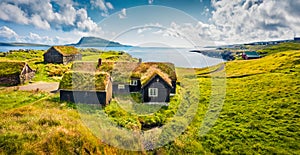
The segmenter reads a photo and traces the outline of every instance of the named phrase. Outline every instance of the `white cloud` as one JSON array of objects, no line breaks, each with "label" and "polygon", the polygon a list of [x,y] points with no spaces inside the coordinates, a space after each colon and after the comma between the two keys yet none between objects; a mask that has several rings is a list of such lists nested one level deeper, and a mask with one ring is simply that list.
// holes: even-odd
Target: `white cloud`
[{"label": "white cloud", "polygon": [[91,3],[91,4],[97,8],[98,8],[104,12],[101,12],[101,16],[106,17],[109,15],[108,9],[109,10],[115,9],[114,8],[114,6],[109,2],[105,2],[105,0],[92,0]]},{"label": "white cloud", "polygon": [[204,10],[201,14],[201,15],[208,16],[210,12],[210,9],[209,8],[205,6]]},{"label": "white cloud", "polygon": [[164,29],[164,28],[161,24],[157,23],[154,24],[152,23],[148,24],[145,24],[142,28],[138,28],[137,31],[138,34],[141,34],[147,31],[153,31],[154,35],[155,33],[158,34],[158,31],[162,30],[160,29]]},{"label": "white cloud", "polygon": [[77,11],[77,17],[76,15],[78,22],[76,22],[76,27],[78,27],[78,30],[90,32],[97,32],[101,30],[101,29],[96,23],[92,21],[90,17],[89,18],[87,12],[85,9],[81,9]]},{"label": "white cloud", "polygon": [[[17,1],[5,0],[0,1],[0,19],[6,21],[13,22],[21,24],[29,25],[33,25],[41,29],[55,29],[67,31],[71,31],[78,30],[88,32],[94,32],[102,29],[88,16],[87,11],[83,8],[75,8],[75,4],[70,0],[62,1],[57,0],[51,1],[57,3],[55,4],[59,6],[60,10],[55,10],[52,3],[50,3],[50,0],[46,0],[42,1],[38,0],[21,0]],[[104,4],[106,9],[105,2]]]},{"label": "white cloud", "polygon": [[154,0],[148,0],[149,5],[150,4],[153,4]]},{"label": "white cloud", "polygon": [[[300,1],[285,1],[271,0],[267,1],[259,0],[238,0],[234,1],[230,0],[212,0],[213,11],[211,12],[212,16],[209,23],[198,22],[192,23],[178,23],[174,22],[169,25],[167,29],[154,32],[156,34],[160,34],[165,37],[185,38],[189,40],[193,43],[199,46],[204,46],[216,44],[224,44],[241,43],[259,41],[265,41],[285,39],[292,39],[295,32],[300,37],[300,9]],[[211,11],[206,7],[203,14],[204,15]],[[143,33],[143,29],[142,29],[137,32]]]},{"label": "white cloud", "polygon": [[13,30],[5,26],[1,26],[3,27],[0,27],[0,37],[3,38],[8,38],[9,39],[18,37],[17,33]]},{"label": "white cloud", "polygon": [[32,24],[37,26],[38,27],[42,29],[50,29],[50,23],[49,25],[48,21],[41,19],[41,17],[40,16],[35,14],[36,15],[33,15],[31,20]]},{"label": "white cloud", "polygon": [[106,2],[106,6],[110,9],[112,9],[110,10],[114,9],[114,7],[110,2]]},{"label": "white cloud", "polygon": [[299,34],[300,30],[299,26],[300,22],[300,15],[294,12],[300,7],[300,1],[285,1],[271,0],[267,1],[259,0],[249,0],[241,1],[223,0],[221,1],[213,0],[212,4],[215,9],[216,10],[212,12],[212,16],[211,20],[215,27],[226,36],[220,38],[226,41],[230,41],[234,42],[243,41],[257,41],[261,40],[282,39],[287,39],[293,37],[293,31]]},{"label": "white cloud", "polygon": [[26,18],[25,12],[21,10],[21,9],[14,5],[6,3],[0,3],[0,19],[8,21],[12,21],[20,24],[28,24],[28,21],[29,23],[27,16]]},{"label": "white cloud", "polygon": [[105,4],[105,0],[92,0],[91,2],[94,6],[99,8],[100,9],[105,12],[108,10]]},{"label": "white cloud", "polygon": [[124,8],[120,11],[122,12],[118,14],[120,19],[122,19],[126,18],[127,15],[126,8]]},{"label": "white cloud", "polygon": [[60,36],[43,36],[36,33],[31,32],[30,31],[28,35],[24,36],[22,36],[18,34],[13,30],[10,28],[6,26],[2,26],[1,28],[0,26],[0,41],[3,42],[15,42],[30,43],[34,43],[52,45],[62,45],[67,44],[74,43],[78,41],[77,39],[81,37],[82,36],[89,36],[89,34],[81,31],[76,30],[73,32],[65,32]]}]

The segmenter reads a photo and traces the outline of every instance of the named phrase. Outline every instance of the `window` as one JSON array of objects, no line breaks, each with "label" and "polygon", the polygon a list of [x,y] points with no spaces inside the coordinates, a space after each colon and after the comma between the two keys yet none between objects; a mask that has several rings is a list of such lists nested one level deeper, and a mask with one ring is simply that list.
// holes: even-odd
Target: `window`
[{"label": "window", "polygon": [[149,92],[149,97],[158,97],[158,88],[149,88],[148,91],[149,91],[148,94]]},{"label": "window", "polygon": [[137,80],[131,80],[130,85],[135,86],[137,86],[137,82],[138,84]]},{"label": "window", "polygon": [[125,89],[125,85],[119,84],[118,87],[118,89]]}]

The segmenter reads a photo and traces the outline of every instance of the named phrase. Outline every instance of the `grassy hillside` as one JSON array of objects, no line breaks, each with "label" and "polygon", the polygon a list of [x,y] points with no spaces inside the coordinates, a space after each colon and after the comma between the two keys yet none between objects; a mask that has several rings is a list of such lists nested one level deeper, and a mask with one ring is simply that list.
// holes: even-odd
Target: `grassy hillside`
[{"label": "grassy hillside", "polygon": [[[300,51],[288,51],[272,54],[262,59],[247,61],[233,61],[226,64],[227,83],[226,94],[226,99],[222,111],[216,124],[208,134],[203,137],[203,146],[209,151],[218,154],[236,153],[243,154],[300,154],[300,145],[298,142],[300,139],[300,86]],[[199,79],[203,79],[200,75]]]},{"label": "grassy hillside", "polygon": [[[219,76],[218,66],[198,70],[177,68],[178,78],[181,82],[178,95],[173,98],[169,108],[164,107],[158,112],[152,115],[146,115],[130,114],[123,109],[115,102],[101,110],[112,120],[122,127],[134,130],[141,130],[155,125],[159,126],[172,122],[172,118],[177,111],[182,110],[190,105],[185,102],[181,107],[177,101],[194,101],[199,98],[197,114],[184,132],[172,142],[154,150],[142,152],[132,152],[119,149],[102,143],[100,139],[96,138],[82,122],[76,108],[73,104],[58,101],[60,96],[37,92],[26,92],[4,89],[0,90],[0,117],[5,119],[0,119],[0,153],[7,154],[91,154],[300,154],[300,50],[275,52],[261,59],[245,61],[234,61],[225,63],[226,75],[226,94],[224,104],[214,126],[204,135],[200,135],[202,123],[207,111],[216,111],[209,104],[211,99],[212,85],[215,86],[214,80],[218,80],[218,77],[211,79],[212,75]],[[171,127],[181,127],[180,120]],[[185,89],[196,87],[200,88],[191,90]],[[125,143],[121,138],[119,143]]]},{"label": "grassy hillside", "polygon": [[279,52],[290,51],[296,50],[300,50],[300,43],[298,42],[292,43],[294,42],[290,42],[286,43],[281,43],[277,45],[270,45],[266,47],[262,48],[259,51],[258,49],[258,53],[262,56],[264,56],[277,53]]},{"label": "grassy hillside", "polygon": [[[35,76],[32,81],[44,81],[51,82],[55,81],[56,82],[60,81],[64,73],[71,69],[72,63],[68,64],[69,65],[57,64],[46,64],[44,63],[43,54],[47,51],[41,50],[31,50],[27,51],[21,50],[17,50],[15,51],[5,52],[1,52],[0,55],[0,61],[23,61],[28,63],[31,68],[36,70],[37,71]],[[102,51],[95,49],[81,49],[80,52],[83,56],[83,61],[93,61],[97,62],[99,58],[101,58],[105,61],[138,61],[138,59],[133,58],[128,54],[121,51],[107,51],[109,52]],[[0,73],[3,72],[1,69]]]},{"label": "grassy hillside", "polygon": [[[1,102],[0,106],[1,110],[0,112],[1,118],[6,118],[0,120],[0,154],[103,154],[109,154],[114,153],[123,154],[127,151],[118,150],[103,143],[92,134],[83,124],[80,119],[78,112],[74,109],[74,105],[67,103],[59,103],[59,95],[53,95],[37,92],[25,92],[14,90],[0,90],[0,96]],[[17,95],[25,96],[25,98],[21,98]]]},{"label": "grassy hillside", "polygon": [[233,61],[226,64],[226,71],[227,77],[238,77],[267,73],[287,73],[299,72],[300,56],[300,52],[298,51],[287,51],[269,55],[262,59],[243,61]]}]

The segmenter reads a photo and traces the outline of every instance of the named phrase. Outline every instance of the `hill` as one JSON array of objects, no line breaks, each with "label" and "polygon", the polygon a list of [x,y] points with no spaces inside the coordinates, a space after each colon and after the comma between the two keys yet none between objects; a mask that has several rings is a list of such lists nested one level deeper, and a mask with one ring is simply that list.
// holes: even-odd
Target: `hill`
[{"label": "hill", "polygon": [[300,50],[300,43],[298,42],[290,42],[288,43],[283,43],[276,45],[270,45],[262,49],[258,50],[258,53],[262,56],[264,56],[280,52],[287,51],[296,50]]},{"label": "hill", "polygon": [[110,41],[105,39],[94,37],[82,37],[79,41],[79,42],[75,44],[71,44],[72,46],[85,47],[121,47],[126,46],[128,45],[123,45],[117,42]]}]

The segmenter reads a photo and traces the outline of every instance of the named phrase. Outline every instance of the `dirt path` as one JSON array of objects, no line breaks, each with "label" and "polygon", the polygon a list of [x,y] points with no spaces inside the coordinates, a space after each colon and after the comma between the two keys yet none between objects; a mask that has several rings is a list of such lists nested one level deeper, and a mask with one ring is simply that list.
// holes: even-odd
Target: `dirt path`
[{"label": "dirt path", "polygon": [[57,90],[59,86],[59,82],[38,82],[36,83],[30,84],[22,86],[18,86],[19,90],[28,91],[37,90],[47,92],[56,92],[56,90]]}]

